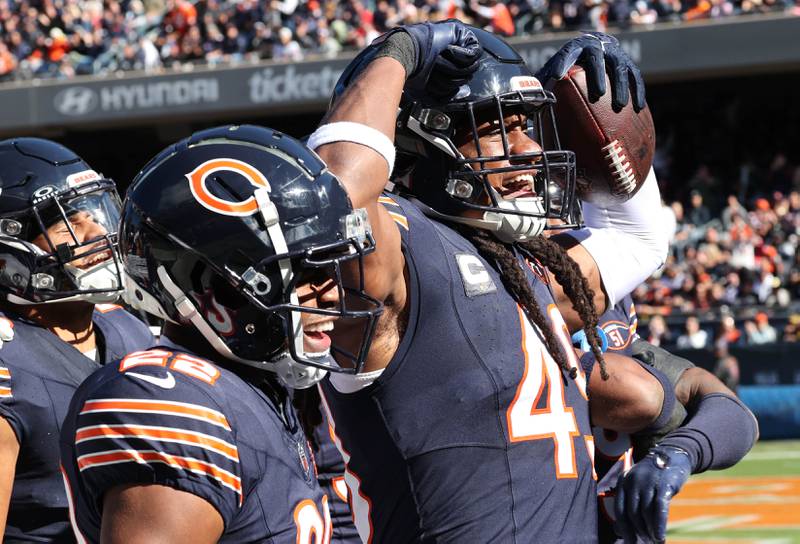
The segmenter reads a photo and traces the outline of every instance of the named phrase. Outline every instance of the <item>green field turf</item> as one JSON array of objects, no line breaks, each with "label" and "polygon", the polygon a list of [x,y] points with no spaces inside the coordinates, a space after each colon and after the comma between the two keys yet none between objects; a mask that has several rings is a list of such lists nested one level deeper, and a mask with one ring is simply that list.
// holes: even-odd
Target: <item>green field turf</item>
[{"label": "green field turf", "polygon": [[[779,476],[800,476],[800,439],[790,441],[777,441],[759,442],[744,459],[732,468],[721,471],[711,471],[692,477],[698,479],[728,477]],[[798,520],[800,523],[800,512],[798,512]]]},{"label": "green field turf", "polygon": [[[714,496],[688,491],[677,496],[674,502],[676,506],[671,517],[667,541],[682,544],[709,542],[792,544],[800,544],[800,484],[800,441],[772,441],[757,444],[747,457],[734,467],[723,471],[710,472],[692,477],[687,486],[705,486],[709,489],[736,490]],[[781,508],[787,513],[775,523],[763,521],[764,516],[774,514]],[[750,527],[732,528],[738,518]],[[783,484],[775,478],[786,478],[787,483]]]}]

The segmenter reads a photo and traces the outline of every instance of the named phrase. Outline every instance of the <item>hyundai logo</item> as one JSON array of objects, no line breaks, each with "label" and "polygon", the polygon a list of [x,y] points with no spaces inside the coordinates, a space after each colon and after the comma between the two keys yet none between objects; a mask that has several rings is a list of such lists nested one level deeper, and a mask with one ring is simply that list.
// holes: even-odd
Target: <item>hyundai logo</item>
[{"label": "hyundai logo", "polygon": [[83,116],[95,109],[98,103],[97,93],[88,87],[74,86],[61,91],[54,97],[54,105],[57,111],[64,115],[71,116]]}]

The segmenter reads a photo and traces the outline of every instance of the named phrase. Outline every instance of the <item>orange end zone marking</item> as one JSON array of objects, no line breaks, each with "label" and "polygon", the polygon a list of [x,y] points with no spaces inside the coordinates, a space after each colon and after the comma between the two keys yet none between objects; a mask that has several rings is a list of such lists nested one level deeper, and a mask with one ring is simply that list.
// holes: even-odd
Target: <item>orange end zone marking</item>
[{"label": "orange end zone marking", "polygon": [[669,523],[687,521],[693,518],[709,517],[730,518],[731,523],[718,529],[755,529],[767,527],[775,528],[800,529],[800,520],[797,515],[800,505],[800,477],[777,477],[721,478],[690,480],[671,503]]}]

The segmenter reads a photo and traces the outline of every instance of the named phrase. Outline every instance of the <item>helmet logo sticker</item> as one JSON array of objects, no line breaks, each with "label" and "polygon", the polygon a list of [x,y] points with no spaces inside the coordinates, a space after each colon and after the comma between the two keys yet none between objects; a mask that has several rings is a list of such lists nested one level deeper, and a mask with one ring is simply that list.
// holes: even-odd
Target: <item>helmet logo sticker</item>
[{"label": "helmet logo sticker", "polygon": [[56,193],[57,191],[56,187],[51,185],[47,185],[40,188],[33,192],[32,197],[34,202],[38,202],[38,201],[46,198]]},{"label": "helmet logo sticker", "polygon": [[247,216],[256,213],[259,209],[255,197],[251,196],[242,201],[231,201],[220,198],[210,192],[206,183],[209,176],[217,172],[224,171],[234,172],[242,176],[254,187],[263,187],[270,191],[271,187],[265,176],[257,169],[251,165],[235,159],[225,158],[219,158],[207,161],[201,164],[186,176],[189,182],[192,195],[202,206],[211,211],[219,214],[233,216]]},{"label": "helmet logo sticker", "polygon": [[234,334],[235,330],[233,322],[233,317],[228,310],[217,302],[212,291],[206,289],[202,294],[194,291],[190,292],[191,296],[195,299],[199,306],[198,310],[204,317],[221,336],[230,336]]},{"label": "helmet logo sticker", "polygon": [[542,89],[542,84],[537,78],[529,76],[515,76],[510,79],[510,85],[511,89],[515,91],[522,90],[537,90]]},{"label": "helmet logo sticker", "polygon": [[87,170],[68,175],[66,178],[67,186],[71,187],[75,187],[93,181],[101,179],[98,173],[93,170]]}]

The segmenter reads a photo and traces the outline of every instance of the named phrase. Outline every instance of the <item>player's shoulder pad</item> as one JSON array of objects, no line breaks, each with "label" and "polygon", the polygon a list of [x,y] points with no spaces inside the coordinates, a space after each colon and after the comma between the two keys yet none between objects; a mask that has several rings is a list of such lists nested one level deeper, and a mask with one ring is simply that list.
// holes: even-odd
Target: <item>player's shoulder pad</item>
[{"label": "player's shoulder pad", "polygon": [[107,489],[122,482],[162,483],[199,496],[211,502],[228,522],[244,501],[235,426],[223,393],[218,389],[224,382],[221,370],[210,362],[190,354],[162,349],[152,349],[134,353],[99,370],[80,388],[73,401],[67,426],[74,424],[74,448],[76,461],[85,483],[95,496],[100,497]]}]

